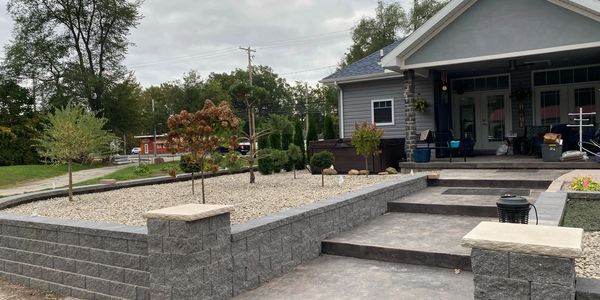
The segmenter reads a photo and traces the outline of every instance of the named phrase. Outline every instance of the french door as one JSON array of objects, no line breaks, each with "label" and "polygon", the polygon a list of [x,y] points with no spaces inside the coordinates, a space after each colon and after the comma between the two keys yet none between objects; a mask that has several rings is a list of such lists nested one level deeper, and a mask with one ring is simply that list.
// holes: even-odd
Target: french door
[{"label": "french door", "polygon": [[512,123],[511,108],[509,99],[509,95],[507,91],[492,91],[490,92],[468,93],[461,95],[454,95],[454,105],[453,109],[454,131],[456,136],[459,132],[461,137],[469,138],[475,141],[475,148],[489,150],[496,149],[512,131]]},{"label": "french door", "polygon": [[[578,112],[580,107],[583,108],[583,112],[598,112],[600,108],[600,83],[585,83],[583,84],[574,84],[550,86],[541,87],[535,89],[536,122],[540,125],[552,125],[562,123],[568,123],[570,119],[568,114]],[[599,117],[590,117],[592,123],[596,123]]]}]

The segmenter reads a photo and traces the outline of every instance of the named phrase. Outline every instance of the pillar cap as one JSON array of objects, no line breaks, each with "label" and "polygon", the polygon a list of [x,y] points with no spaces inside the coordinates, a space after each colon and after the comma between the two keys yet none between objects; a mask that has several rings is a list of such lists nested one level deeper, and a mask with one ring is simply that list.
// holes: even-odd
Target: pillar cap
[{"label": "pillar cap", "polygon": [[230,205],[197,204],[185,204],[181,205],[159,209],[146,212],[143,216],[146,218],[152,218],[177,221],[194,221],[207,218],[218,215],[232,212],[234,210],[234,206]]},{"label": "pillar cap", "polygon": [[540,255],[573,258],[582,256],[582,247],[583,229],[579,228],[517,224],[490,222],[482,222],[462,238],[462,246],[473,248]]}]

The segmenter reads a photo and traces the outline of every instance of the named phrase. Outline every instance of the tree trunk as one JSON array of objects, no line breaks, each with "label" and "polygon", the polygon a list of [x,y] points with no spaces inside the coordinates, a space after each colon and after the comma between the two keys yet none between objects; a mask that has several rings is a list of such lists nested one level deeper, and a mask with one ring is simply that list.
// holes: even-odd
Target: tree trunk
[{"label": "tree trunk", "polygon": [[194,172],[191,173],[192,187],[192,195],[195,195],[195,191],[194,180]]},{"label": "tree trunk", "polygon": [[322,187],[324,187],[324,177],[323,170],[321,171],[322,179]]},{"label": "tree trunk", "polygon": [[365,156],[365,164],[367,173],[366,176],[368,179],[369,172],[368,157],[369,156]]},{"label": "tree trunk", "polygon": [[255,144],[256,132],[255,134],[254,123],[253,108],[252,106],[248,106],[247,110],[248,116],[248,134],[250,145],[249,158],[250,156],[249,164],[250,184],[256,183],[255,182],[255,176],[253,166],[254,168],[254,156],[256,152]]},{"label": "tree trunk", "polygon": [[73,197],[72,172],[72,161],[70,160],[68,160],[68,170],[69,188],[68,186],[69,191],[68,195],[69,199],[69,201],[73,201]]},{"label": "tree trunk", "polygon": [[204,170],[202,170],[201,175],[201,181],[202,197],[202,203],[205,204],[206,204],[205,199],[205,195],[204,178],[204,172],[205,174]]},{"label": "tree trunk", "polygon": [[293,169],[293,173],[294,179],[297,179],[296,174],[296,170],[294,165]]}]

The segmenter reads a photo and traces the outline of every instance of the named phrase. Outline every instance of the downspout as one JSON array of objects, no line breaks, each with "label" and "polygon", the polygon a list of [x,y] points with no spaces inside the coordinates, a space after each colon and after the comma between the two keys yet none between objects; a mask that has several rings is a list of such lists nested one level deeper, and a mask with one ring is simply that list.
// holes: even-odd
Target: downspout
[{"label": "downspout", "polygon": [[339,135],[342,140],[344,137],[344,114],[343,107],[343,91],[342,89],[335,80],[334,85],[338,88],[339,92],[338,114],[339,116]]}]

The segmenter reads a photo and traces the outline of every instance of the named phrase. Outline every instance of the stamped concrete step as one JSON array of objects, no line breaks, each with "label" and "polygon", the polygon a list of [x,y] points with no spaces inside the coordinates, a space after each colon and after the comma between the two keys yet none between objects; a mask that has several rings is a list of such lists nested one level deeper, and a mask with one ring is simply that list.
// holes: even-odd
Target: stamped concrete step
[{"label": "stamped concrete step", "polygon": [[327,254],[402,263],[466,270],[470,270],[470,249],[462,247],[460,243],[463,236],[482,221],[496,221],[495,218],[407,213],[388,213],[359,226],[322,242],[322,253]]},{"label": "stamped concrete step", "polygon": [[473,275],[469,272],[461,272],[457,274],[453,270],[405,264],[400,264],[336,256],[323,255],[309,263],[301,265],[291,272],[281,277],[277,278],[254,290],[242,294],[233,299],[240,300],[260,300],[283,299],[299,300],[312,299],[359,299],[433,299],[450,300],[473,299]]},{"label": "stamped concrete step", "polygon": [[461,215],[467,216],[486,217],[497,217],[496,201],[501,195],[508,194],[523,196],[532,202],[539,196],[541,190],[533,190],[521,188],[481,188],[459,187],[441,187],[430,187],[419,192],[388,202],[388,212],[395,212],[421,213],[432,214]]}]

